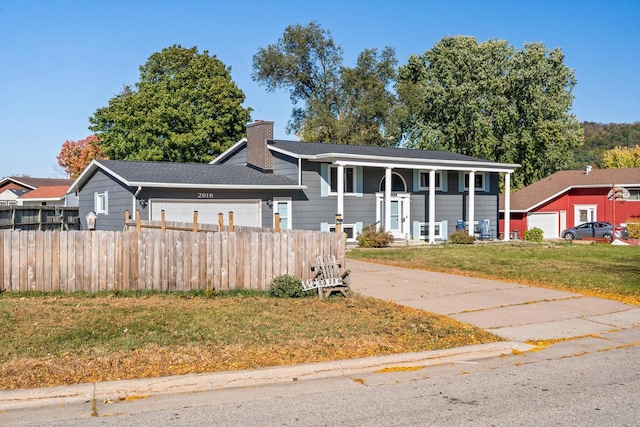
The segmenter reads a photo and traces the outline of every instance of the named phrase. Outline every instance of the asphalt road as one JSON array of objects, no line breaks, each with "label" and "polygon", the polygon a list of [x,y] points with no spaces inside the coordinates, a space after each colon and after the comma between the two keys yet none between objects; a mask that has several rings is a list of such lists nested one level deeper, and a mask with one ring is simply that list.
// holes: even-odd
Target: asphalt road
[{"label": "asphalt road", "polygon": [[[34,408],[0,414],[0,425],[65,426],[327,426],[575,426],[636,426],[640,424],[640,348],[636,345],[609,347],[604,343],[600,346],[584,341],[582,348],[574,342],[560,343],[543,351],[482,360],[476,362],[451,364],[403,372],[373,373],[359,376],[294,382],[288,384],[232,389],[181,395],[172,395],[117,402],[99,402],[67,407]],[[94,408],[98,416],[90,417]]]}]

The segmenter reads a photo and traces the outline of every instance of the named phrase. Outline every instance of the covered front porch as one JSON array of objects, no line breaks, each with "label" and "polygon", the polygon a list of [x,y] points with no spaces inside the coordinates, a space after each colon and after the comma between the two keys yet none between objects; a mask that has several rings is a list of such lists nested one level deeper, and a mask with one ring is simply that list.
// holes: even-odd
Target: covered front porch
[{"label": "covered front porch", "polygon": [[[485,219],[488,205],[495,223],[493,229],[498,230],[498,178],[502,181],[506,196],[505,200],[507,208],[505,215],[509,215],[509,201],[511,172],[516,165],[505,165],[494,163],[473,161],[466,165],[459,162],[436,161],[414,162],[375,162],[358,159],[335,159],[332,163],[335,181],[336,213],[341,217],[344,224],[355,223],[362,221],[345,207],[345,190],[349,186],[344,184],[352,178],[353,170],[374,169],[382,173],[376,173],[375,210],[376,224],[393,235],[395,239],[414,240],[424,240],[431,244],[446,238],[448,232],[460,222],[465,223],[468,234],[474,234],[475,230],[474,224]],[[504,232],[504,240],[509,240],[510,232]],[[477,213],[477,200],[480,200],[481,208]],[[407,176],[413,176],[413,182],[408,182]],[[493,182],[494,188],[489,192],[490,182]],[[458,206],[452,208],[452,203]]]}]

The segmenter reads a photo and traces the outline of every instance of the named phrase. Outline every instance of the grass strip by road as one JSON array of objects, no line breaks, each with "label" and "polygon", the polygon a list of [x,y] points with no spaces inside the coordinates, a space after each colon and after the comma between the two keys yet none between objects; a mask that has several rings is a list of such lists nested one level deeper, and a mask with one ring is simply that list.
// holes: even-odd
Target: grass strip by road
[{"label": "grass strip by road", "polygon": [[382,249],[352,249],[346,255],[351,258],[409,268],[502,280],[608,298],[634,304],[640,305],[640,246],[589,245],[549,242],[540,243],[522,242],[493,242],[468,245],[441,244],[429,246],[407,247],[398,247]]},{"label": "grass strip by road", "polygon": [[0,389],[27,388],[101,381],[257,368],[398,353],[441,349],[498,341],[496,336],[448,318],[374,299],[357,296],[351,298],[333,297],[322,301],[314,297],[295,299],[275,299],[262,292],[245,292],[202,294],[66,294],[44,295],[6,292],[0,295]]}]

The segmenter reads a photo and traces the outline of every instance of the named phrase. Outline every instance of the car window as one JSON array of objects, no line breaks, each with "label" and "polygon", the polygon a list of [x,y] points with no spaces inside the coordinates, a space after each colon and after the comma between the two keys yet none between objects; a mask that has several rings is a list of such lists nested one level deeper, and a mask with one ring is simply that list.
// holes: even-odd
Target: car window
[{"label": "car window", "polygon": [[585,223],[577,226],[576,229],[584,229],[591,228],[592,224],[590,223]]}]

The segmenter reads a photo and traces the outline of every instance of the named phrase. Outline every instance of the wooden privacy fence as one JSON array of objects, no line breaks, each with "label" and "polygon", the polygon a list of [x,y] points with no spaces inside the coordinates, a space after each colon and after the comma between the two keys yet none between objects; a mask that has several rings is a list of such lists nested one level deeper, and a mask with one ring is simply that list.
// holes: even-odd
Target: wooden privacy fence
[{"label": "wooden privacy fence", "polygon": [[21,230],[75,230],[79,228],[79,207],[47,206],[0,206],[0,229]]},{"label": "wooden privacy fence", "polygon": [[287,273],[308,281],[312,277],[311,264],[316,255],[334,255],[344,267],[345,239],[342,234],[312,231],[280,232],[194,232],[147,230],[141,231],[35,231],[0,231],[0,291],[75,291],[136,290],[183,291],[203,289],[225,290],[234,289],[266,289],[272,278]]}]

